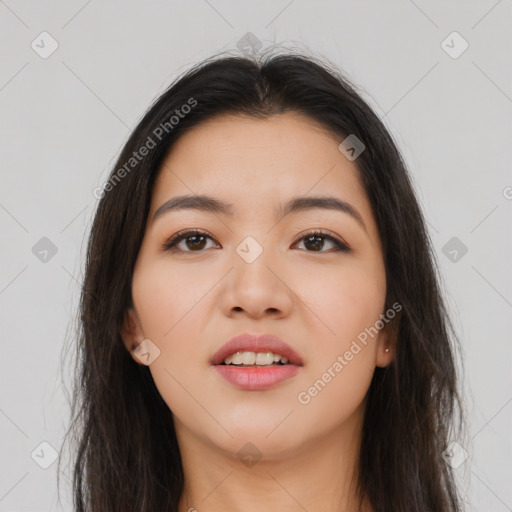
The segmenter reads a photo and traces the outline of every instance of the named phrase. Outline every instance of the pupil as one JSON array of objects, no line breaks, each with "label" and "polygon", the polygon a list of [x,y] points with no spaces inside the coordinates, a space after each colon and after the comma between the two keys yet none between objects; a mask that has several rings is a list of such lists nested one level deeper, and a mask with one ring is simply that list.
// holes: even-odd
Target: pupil
[{"label": "pupil", "polygon": [[[311,241],[312,240],[317,239],[315,240],[320,240],[323,238],[319,236],[311,236],[307,238],[305,243],[307,243],[307,240]],[[312,244],[315,249],[313,250],[317,250],[323,246],[323,243],[318,243],[318,242],[316,243],[312,243]]]},{"label": "pupil", "polygon": [[[202,248],[204,245],[204,239],[205,237],[201,235],[195,235],[188,238],[189,241],[195,239],[203,239],[202,241],[203,245],[199,246],[198,246],[196,242],[193,242],[192,245],[196,248]],[[198,243],[201,244],[201,242]],[[189,248],[191,248],[190,246]]]}]

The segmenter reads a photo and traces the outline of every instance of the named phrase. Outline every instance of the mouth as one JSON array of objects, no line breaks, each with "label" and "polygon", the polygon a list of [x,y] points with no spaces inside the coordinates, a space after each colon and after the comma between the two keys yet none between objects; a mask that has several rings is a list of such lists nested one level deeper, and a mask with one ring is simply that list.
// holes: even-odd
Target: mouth
[{"label": "mouth", "polygon": [[298,373],[303,364],[302,359],[291,347],[275,336],[267,334],[242,334],[231,339],[216,352],[210,361],[220,375],[231,384],[240,389],[253,391],[268,389],[292,377]]},{"label": "mouth", "polygon": [[252,367],[256,366],[261,367],[269,367],[286,365],[290,364],[288,358],[277,353],[267,352],[238,351],[225,358],[221,365],[229,365],[237,367]]}]

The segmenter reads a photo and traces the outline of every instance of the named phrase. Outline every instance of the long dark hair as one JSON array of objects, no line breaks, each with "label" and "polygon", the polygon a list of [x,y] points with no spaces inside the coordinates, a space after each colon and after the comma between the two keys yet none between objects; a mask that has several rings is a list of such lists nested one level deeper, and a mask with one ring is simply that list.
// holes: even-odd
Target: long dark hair
[{"label": "long dark hair", "polygon": [[[387,368],[376,368],[366,399],[361,450],[357,468],[359,497],[366,496],[376,511],[419,512],[454,512],[462,509],[452,469],[442,456],[458,418],[459,432],[462,427],[462,406],[457,386],[455,352],[458,346],[442,297],[434,252],[403,160],[389,132],[350,81],[325,58],[286,51],[275,55],[266,52],[255,55],[215,55],[182,74],[152,105],[129,137],[106,184],[94,193],[99,199],[88,243],[84,281],[81,294],[76,369],[70,427],[65,437],[72,436],[76,446],[73,470],[73,494],[76,511],[110,512],[114,510],[176,511],[185,480],[171,412],[157,390],[148,367],[136,363],[123,344],[120,333],[125,314],[132,305],[131,279],[144,232],[153,185],[165,155],[180,135],[216,114],[230,113],[261,118],[293,111],[309,116],[342,139],[353,134],[367,146],[356,162],[375,216],[382,245],[387,284],[386,309],[396,302],[403,306],[395,321],[394,360]],[[131,160],[144,145],[148,149],[143,157]]]}]

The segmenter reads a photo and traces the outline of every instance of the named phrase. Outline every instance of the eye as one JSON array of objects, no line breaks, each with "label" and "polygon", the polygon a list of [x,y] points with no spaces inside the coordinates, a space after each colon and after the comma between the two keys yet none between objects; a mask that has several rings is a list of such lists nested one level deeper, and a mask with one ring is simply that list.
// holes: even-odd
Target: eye
[{"label": "eye", "polygon": [[[206,239],[214,240],[208,233],[198,230],[185,230],[187,231],[178,232],[162,245],[162,249],[166,251],[177,252],[200,252],[206,246]],[[179,244],[183,241],[185,241],[185,247],[193,248],[191,250],[187,250],[182,247],[180,249]],[[190,244],[186,242],[190,240]]]},{"label": "eye", "polygon": [[[186,230],[177,233],[168,240],[162,246],[162,250],[173,252],[201,252],[207,246],[207,239],[214,240],[208,233],[198,230]],[[336,237],[322,230],[313,230],[303,235],[294,245],[304,240],[305,246],[313,249],[306,252],[349,252],[350,248],[343,242]],[[334,251],[328,251],[322,250],[326,242],[318,240],[328,240],[333,246]],[[185,241],[185,245],[180,248],[179,244]]]},{"label": "eye", "polygon": [[[300,238],[294,245],[304,240],[306,246],[312,247],[312,250],[306,252],[349,252],[350,248],[343,242],[336,237],[327,233],[327,232],[320,230],[314,230],[307,233]],[[322,251],[325,245],[325,242],[320,240],[328,240],[334,247],[334,251]]]}]

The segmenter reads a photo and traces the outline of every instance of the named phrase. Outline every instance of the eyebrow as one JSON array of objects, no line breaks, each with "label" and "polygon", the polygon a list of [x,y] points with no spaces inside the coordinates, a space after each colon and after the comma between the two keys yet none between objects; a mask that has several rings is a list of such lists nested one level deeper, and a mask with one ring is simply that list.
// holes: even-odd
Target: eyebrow
[{"label": "eyebrow", "polygon": [[[284,205],[275,211],[275,216],[281,218],[290,214],[318,208],[322,209],[339,211],[349,215],[357,221],[363,228],[366,232],[366,226],[361,215],[351,204],[332,196],[300,196],[291,199]],[[173,211],[190,209],[202,211],[209,213],[224,215],[230,217],[234,217],[233,205],[207,195],[184,195],[174,197],[168,200],[157,209],[153,217],[152,223],[164,214]]]}]

